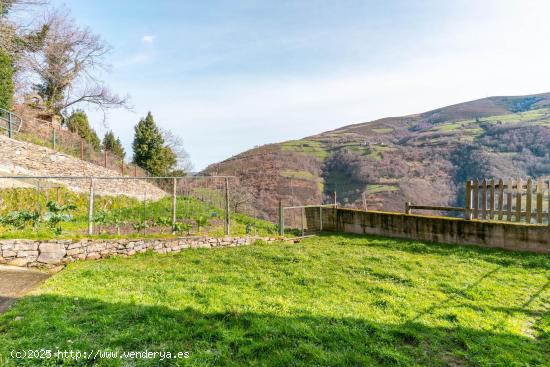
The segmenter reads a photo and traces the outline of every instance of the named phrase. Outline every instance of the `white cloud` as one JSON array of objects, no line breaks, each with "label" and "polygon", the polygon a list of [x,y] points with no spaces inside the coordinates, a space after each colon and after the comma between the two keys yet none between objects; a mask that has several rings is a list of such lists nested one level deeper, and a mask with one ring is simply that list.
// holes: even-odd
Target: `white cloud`
[{"label": "white cloud", "polygon": [[146,44],[152,44],[154,41],[155,37],[152,35],[146,35],[142,37],[142,42]]}]

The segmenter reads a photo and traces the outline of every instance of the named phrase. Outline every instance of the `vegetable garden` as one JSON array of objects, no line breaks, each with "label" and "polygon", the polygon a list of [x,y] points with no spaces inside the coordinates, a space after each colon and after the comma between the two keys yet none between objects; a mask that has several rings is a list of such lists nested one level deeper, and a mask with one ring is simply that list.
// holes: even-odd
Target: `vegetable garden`
[{"label": "vegetable garden", "polygon": [[[104,237],[144,237],[154,236],[165,237],[195,235],[203,235],[220,236],[224,234],[224,224],[225,212],[222,198],[216,190],[202,187],[178,193],[175,198],[176,202],[175,222],[173,222],[173,198],[167,195],[159,199],[141,199],[124,195],[94,195],[92,216],[93,228],[93,236]],[[90,204],[88,193],[78,193],[61,186],[37,189],[33,188],[14,188],[0,189],[0,238],[49,238],[53,237],[76,238],[88,235]],[[231,213],[231,235],[249,234],[254,235],[267,235],[277,233],[275,225],[270,222],[261,220],[240,213]]]}]

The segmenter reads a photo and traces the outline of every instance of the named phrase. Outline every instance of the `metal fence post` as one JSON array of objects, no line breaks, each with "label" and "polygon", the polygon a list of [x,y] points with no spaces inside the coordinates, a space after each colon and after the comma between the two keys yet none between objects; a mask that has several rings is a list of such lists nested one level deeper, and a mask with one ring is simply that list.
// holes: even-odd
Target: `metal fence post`
[{"label": "metal fence post", "polygon": [[93,235],[93,216],[94,196],[94,186],[93,179],[90,179],[89,199],[88,218],[88,235]]},{"label": "metal fence post", "polygon": [[8,137],[11,138],[12,138],[12,116],[11,112],[8,112]]},{"label": "metal fence post", "polygon": [[173,178],[173,183],[172,202],[172,224],[173,228],[175,228],[176,222],[177,202],[177,178]]},{"label": "metal fence post", "polygon": [[56,150],[56,130],[54,126],[52,129],[52,142],[53,150]]},{"label": "metal fence post", "polygon": [[39,214],[41,212],[40,195],[41,188],[40,186],[41,180],[39,179],[37,179],[36,192],[37,196],[36,201],[36,209]]},{"label": "metal fence post", "polygon": [[284,210],[282,202],[282,200],[279,200],[279,234],[280,236],[284,236]]},{"label": "metal fence post", "polygon": [[411,214],[411,207],[412,203],[410,202],[406,202],[405,207],[405,214]]},{"label": "metal fence post", "polygon": [[229,199],[229,179],[227,176],[225,179],[225,231],[225,235],[229,235],[230,233],[230,211],[229,213],[230,208]]},{"label": "metal fence post", "polygon": [[305,209],[303,206],[301,209],[301,229],[302,237],[306,236],[305,235]]},{"label": "metal fence post", "polygon": [[143,234],[147,233],[146,232],[147,211],[147,189],[146,187],[144,191],[143,202]]}]

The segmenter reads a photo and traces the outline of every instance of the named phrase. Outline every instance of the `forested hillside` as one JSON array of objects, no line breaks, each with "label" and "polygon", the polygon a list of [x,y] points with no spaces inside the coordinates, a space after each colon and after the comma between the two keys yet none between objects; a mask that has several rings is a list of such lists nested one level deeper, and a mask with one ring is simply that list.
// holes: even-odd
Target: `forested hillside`
[{"label": "forested hillside", "polygon": [[464,181],[469,178],[484,177],[532,176],[537,177],[550,175],[550,93],[537,95],[510,97],[491,97],[450,106],[423,113],[400,117],[393,117],[351,125],[303,139],[258,147],[206,168],[208,173],[233,174],[239,177],[239,184],[257,197],[256,208],[263,217],[274,217],[279,198],[288,204],[330,202],[335,190],[339,203],[348,206],[362,207],[365,201],[370,209],[402,211],[406,201],[430,205],[464,205],[463,191]]}]

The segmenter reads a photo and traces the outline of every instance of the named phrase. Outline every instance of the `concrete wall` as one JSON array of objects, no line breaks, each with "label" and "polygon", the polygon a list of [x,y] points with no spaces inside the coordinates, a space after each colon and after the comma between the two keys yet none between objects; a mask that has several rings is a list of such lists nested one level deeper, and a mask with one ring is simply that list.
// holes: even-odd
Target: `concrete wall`
[{"label": "concrete wall", "polygon": [[[502,222],[491,222],[450,218],[370,211],[366,212],[357,210],[322,208],[323,230],[347,233],[369,234],[408,239],[463,245],[473,245],[550,254],[550,227],[543,225],[531,225]],[[306,212],[307,225],[309,229],[319,229],[320,208],[308,208]]]},{"label": "concrete wall", "polygon": [[226,237],[222,238],[204,237],[183,237],[183,238],[159,240],[129,240],[125,239],[115,240],[94,240],[86,239],[77,241],[63,240],[40,241],[36,240],[0,240],[0,264],[5,264],[24,267],[52,267],[78,260],[93,260],[116,255],[121,256],[130,256],[136,253],[140,253],[150,250],[160,253],[177,252],[187,248],[199,248],[232,247],[252,244],[259,240],[269,243],[275,242],[276,238],[244,237]]}]

